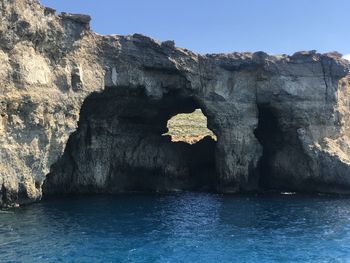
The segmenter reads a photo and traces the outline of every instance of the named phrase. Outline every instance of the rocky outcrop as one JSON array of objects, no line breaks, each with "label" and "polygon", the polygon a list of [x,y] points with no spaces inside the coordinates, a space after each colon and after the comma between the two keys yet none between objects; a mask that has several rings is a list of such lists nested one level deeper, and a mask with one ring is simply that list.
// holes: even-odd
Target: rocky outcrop
[{"label": "rocky outcrop", "polygon": [[[139,34],[128,36],[101,36],[89,30],[89,16],[66,14],[56,15],[53,9],[42,7],[37,0],[0,0],[0,53],[0,205],[7,206],[32,202],[41,198],[43,185],[45,194],[142,191],[211,190],[227,193],[258,190],[262,188],[317,192],[350,193],[349,84],[348,64],[338,53],[320,54],[313,51],[297,53],[291,56],[270,56],[262,52],[201,55],[176,47],[173,41],[159,42]],[[207,139],[191,146],[183,143],[171,143],[169,138],[160,136],[166,132],[166,121],[176,113],[191,112],[197,108],[202,109],[208,119],[208,126],[217,136],[217,142]]]}]

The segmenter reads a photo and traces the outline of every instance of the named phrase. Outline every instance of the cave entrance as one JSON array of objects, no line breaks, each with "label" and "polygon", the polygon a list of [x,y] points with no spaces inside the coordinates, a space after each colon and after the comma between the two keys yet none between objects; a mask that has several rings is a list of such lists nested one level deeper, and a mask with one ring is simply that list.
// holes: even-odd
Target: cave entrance
[{"label": "cave entrance", "polygon": [[[206,118],[199,109],[204,110],[194,98],[187,94],[169,93],[160,98],[149,97],[144,89],[106,88],[103,92],[91,94],[84,102],[82,107],[77,131],[70,136],[63,156],[52,168],[45,182],[44,193],[48,194],[56,192],[65,193],[94,193],[149,192],[198,191],[215,191],[217,186],[216,159],[216,136],[211,132],[207,130]],[[174,141],[170,135],[173,129],[168,129],[169,121],[178,114],[188,114],[193,113],[196,118],[206,122],[195,123],[196,129],[205,130],[207,134],[200,134],[201,140],[192,139],[191,143],[180,141]],[[208,117],[208,124],[212,121]]]},{"label": "cave entrance", "polygon": [[[291,191],[303,189],[305,186],[305,181],[300,179],[301,175],[304,176],[310,173],[312,163],[310,163],[309,157],[305,153],[299,137],[298,130],[299,125],[297,119],[288,119],[278,110],[269,104],[259,104],[258,107],[259,114],[258,119],[258,126],[254,134],[263,148],[263,153],[258,163],[259,179],[259,188],[263,190],[276,190]],[[315,184],[315,181],[309,184]]]},{"label": "cave entrance", "polygon": [[208,129],[208,121],[206,116],[193,99],[187,99],[183,105],[187,105],[187,107],[178,107],[180,104],[175,108],[171,117],[167,119],[166,126],[167,132],[163,133],[162,136],[167,139],[168,144],[171,140],[171,146],[181,149],[178,154],[185,156],[187,165],[189,170],[189,175],[192,186],[194,190],[206,190],[215,191],[216,187],[216,167],[215,156],[217,137],[212,130]]},{"label": "cave entrance", "polygon": [[260,173],[259,182],[259,187],[263,189],[269,189],[273,180],[272,179],[275,175],[275,169],[274,165],[275,159],[278,154],[279,149],[281,149],[285,143],[284,140],[283,134],[279,126],[277,115],[274,111],[269,105],[265,104],[258,105],[259,114],[258,118],[259,120],[257,129],[254,132],[256,137],[263,148],[263,153],[259,161],[258,165],[259,175]]}]

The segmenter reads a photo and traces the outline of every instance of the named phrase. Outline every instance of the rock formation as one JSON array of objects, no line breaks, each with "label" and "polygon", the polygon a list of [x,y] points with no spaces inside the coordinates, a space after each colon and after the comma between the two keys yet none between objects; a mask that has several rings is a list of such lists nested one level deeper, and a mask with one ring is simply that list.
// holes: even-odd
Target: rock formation
[{"label": "rock formation", "polygon": [[[0,0],[0,205],[9,206],[37,201],[45,194],[57,194],[141,191],[211,190],[226,193],[264,189],[285,189],[299,191],[337,193],[350,193],[350,81],[348,63],[337,53],[319,54],[313,51],[297,53],[293,55],[270,56],[262,52],[201,55],[176,47],[173,41],[159,42],[139,34],[128,36],[102,36],[90,31],[90,16],[63,13],[57,16],[54,10],[41,6],[37,0]],[[199,107],[208,118],[208,126],[217,136],[217,142],[207,138],[196,144],[173,143],[161,134],[166,133],[166,121],[175,114],[190,112]]]}]

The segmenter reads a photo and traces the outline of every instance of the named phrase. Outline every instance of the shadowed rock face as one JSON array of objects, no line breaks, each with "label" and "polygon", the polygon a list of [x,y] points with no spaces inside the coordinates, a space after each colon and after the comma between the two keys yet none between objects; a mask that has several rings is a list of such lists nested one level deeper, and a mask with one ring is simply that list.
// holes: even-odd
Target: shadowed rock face
[{"label": "shadowed rock face", "polygon": [[[54,10],[42,7],[36,0],[1,0],[0,6],[2,20],[0,30],[0,205],[8,206],[35,201],[41,199],[44,180],[45,195],[74,193],[144,191],[210,190],[227,193],[265,189],[284,189],[296,191],[339,193],[350,193],[350,172],[349,109],[350,87],[348,74],[349,64],[338,53],[319,54],[313,51],[297,53],[291,56],[270,56],[262,52],[201,55],[176,47],[172,41],[159,42],[139,34],[128,36],[101,36],[89,30],[89,16],[65,14],[56,16]],[[218,137],[217,143],[208,139],[192,146],[182,143],[174,143],[160,135],[166,132],[166,121],[177,113],[191,112],[199,107],[208,118],[208,126]]]},{"label": "shadowed rock face", "polygon": [[85,101],[82,107],[78,129],[70,138],[63,156],[52,168],[45,182],[44,189],[48,194],[106,192],[111,193],[137,191],[158,191],[162,192],[184,190],[215,190],[215,141],[209,137],[193,145],[182,142],[173,143],[169,136],[161,136],[167,130],[166,126],[168,118],[180,112],[191,112],[198,106],[191,97],[184,97],[174,94],[164,96],[161,100],[149,98],[141,87],[134,90],[107,88],[104,92],[91,94]]}]

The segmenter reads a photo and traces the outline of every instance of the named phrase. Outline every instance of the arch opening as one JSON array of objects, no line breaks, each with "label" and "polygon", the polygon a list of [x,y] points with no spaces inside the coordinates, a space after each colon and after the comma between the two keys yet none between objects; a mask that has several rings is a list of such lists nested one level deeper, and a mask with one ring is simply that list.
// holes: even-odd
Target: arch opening
[{"label": "arch opening", "polygon": [[189,144],[195,144],[203,139],[208,136],[215,141],[217,141],[217,137],[207,126],[207,118],[199,107],[192,112],[190,113],[180,113],[170,118],[167,123],[168,132],[163,134],[163,136],[167,136],[167,135],[171,136],[171,140],[174,142],[181,142],[179,141],[185,142]]}]

